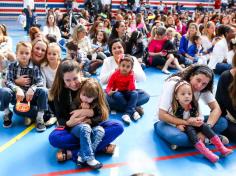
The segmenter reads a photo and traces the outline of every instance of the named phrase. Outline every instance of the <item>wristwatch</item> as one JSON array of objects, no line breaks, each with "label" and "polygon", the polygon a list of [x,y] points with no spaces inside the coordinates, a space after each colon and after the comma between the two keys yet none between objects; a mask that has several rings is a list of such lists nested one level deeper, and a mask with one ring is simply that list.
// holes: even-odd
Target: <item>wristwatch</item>
[{"label": "wristwatch", "polygon": [[211,124],[207,123],[207,126],[211,128],[213,127]]}]

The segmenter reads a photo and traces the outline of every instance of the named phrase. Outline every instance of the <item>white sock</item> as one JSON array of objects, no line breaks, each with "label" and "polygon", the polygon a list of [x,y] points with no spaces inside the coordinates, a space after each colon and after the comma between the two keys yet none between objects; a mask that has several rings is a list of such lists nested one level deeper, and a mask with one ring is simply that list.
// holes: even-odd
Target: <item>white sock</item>
[{"label": "white sock", "polygon": [[43,118],[44,112],[45,111],[38,111],[36,119],[37,122],[44,122]]},{"label": "white sock", "polygon": [[10,113],[9,107],[8,109],[7,107],[4,111],[4,114],[7,115]]},{"label": "white sock", "polygon": [[87,161],[87,164],[91,166],[94,166],[100,163],[100,162],[95,159]]}]

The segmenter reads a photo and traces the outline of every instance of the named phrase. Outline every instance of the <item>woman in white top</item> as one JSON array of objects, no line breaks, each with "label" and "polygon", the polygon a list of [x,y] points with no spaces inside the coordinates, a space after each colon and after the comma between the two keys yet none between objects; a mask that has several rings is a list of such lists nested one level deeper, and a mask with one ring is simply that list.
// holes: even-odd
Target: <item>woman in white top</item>
[{"label": "woman in white top", "polygon": [[214,71],[216,74],[220,74],[224,71],[226,70],[230,70],[232,67],[232,65],[227,62],[227,57],[229,50],[229,46],[230,40],[236,36],[236,29],[230,26],[222,25],[218,28],[218,35],[223,37],[222,38],[219,42],[218,41],[215,45],[213,49],[212,55],[212,59],[210,59],[208,66],[212,69],[214,69]]},{"label": "woman in white top", "polygon": [[53,14],[49,13],[47,17],[46,24],[47,25],[43,27],[43,33],[47,38],[47,35],[52,35],[56,36],[56,39],[58,43],[61,39],[61,33],[59,28],[56,23],[55,16]]},{"label": "woman in white top", "polygon": [[214,40],[215,34],[215,26],[214,22],[210,21],[208,21],[204,27],[202,37],[201,35],[202,42],[203,52],[203,56],[200,57],[198,61],[198,63],[204,64],[207,65],[207,62],[211,59],[213,48],[216,42],[216,40]]},{"label": "woman in white top", "polygon": [[9,62],[15,61],[16,60],[16,56],[15,55],[13,51],[12,53],[12,40],[7,34],[7,29],[5,25],[3,24],[1,24],[0,27],[0,70],[1,72],[8,66]]},{"label": "woman in white top", "polygon": [[[107,84],[108,80],[112,74],[118,67],[118,63],[121,54],[124,54],[125,46],[124,42],[121,39],[117,38],[118,39],[114,39],[109,45],[109,48],[112,55],[112,56],[105,59],[101,69],[100,78],[100,82],[103,84]],[[142,81],[146,80],[146,78],[145,74],[140,65],[137,59],[138,58],[133,57],[134,61],[133,72],[134,70],[135,80],[138,81]],[[106,96],[108,103],[111,109],[114,110],[124,111],[126,106],[126,105],[116,101],[110,96]],[[140,89],[138,89],[138,97],[137,106],[140,106],[148,102],[148,101],[150,97],[146,92]],[[141,114],[139,110],[140,115],[142,115],[142,112]]]},{"label": "woman in white top", "polygon": [[[183,146],[181,147],[192,146],[186,134],[175,126],[178,125],[182,125],[201,126],[197,118],[189,118],[192,120],[185,120],[178,118],[173,115],[172,108],[172,100],[175,84],[181,79],[186,81],[190,83],[193,89],[195,98],[197,101],[201,98],[205,104],[207,104],[211,110],[209,117],[205,117],[205,122],[218,134],[225,130],[227,127],[227,122],[225,118],[220,118],[221,112],[220,108],[212,93],[213,85],[214,75],[212,71],[208,66],[204,65],[195,64],[190,66],[184,71],[176,74],[167,79],[164,84],[164,88],[162,93],[160,99],[158,107],[158,115],[159,121],[154,124],[154,128],[156,133],[162,138],[173,146]],[[199,137],[204,140],[205,138],[203,134],[199,133]]]}]

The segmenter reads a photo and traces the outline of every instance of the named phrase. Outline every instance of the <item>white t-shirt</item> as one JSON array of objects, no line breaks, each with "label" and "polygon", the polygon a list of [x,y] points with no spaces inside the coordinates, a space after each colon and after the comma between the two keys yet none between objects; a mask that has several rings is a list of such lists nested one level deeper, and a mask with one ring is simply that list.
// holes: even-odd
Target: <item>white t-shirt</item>
[{"label": "white t-shirt", "polygon": [[[107,84],[108,80],[112,74],[118,67],[118,65],[115,60],[113,56],[112,56],[105,59],[101,69],[100,76],[100,82],[103,84]],[[136,57],[133,57],[134,63],[133,69],[136,82],[137,81],[142,81],[146,80],[146,76],[138,61]]]},{"label": "white t-shirt", "polygon": [[111,0],[101,0],[101,3],[104,5],[110,5],[111,4]]},{"label": "white t-shirt", "polygon": [[[171,105],[173,97],[173,93],[174,91],[175,85],[178,81],[180,78],[176,76],[164,82],[163,88],[159,101],[158,100],[157,114],[158,120],[159,118],[159,109],[161,109],[168,112],[169,114],[173,115],[173,111]],[[204,93],[198,92],[194,92],[194,93],[195,98],[198,102],[200,98],[202,99],[204,103],[208,104],[212,102],[216,101],[213,95],[210,91],[206,91],[208,92],[202,92]]]},{"label": "white t-shirt", "polygon": [[27,8],[28,4],[29,5],[31,10],[34,9],[34,0],[24,0],[24,6],[22,7]]},{"label": "white t-shirt", "polygon": [[227,58],[228,48],[227,42],[225,38],[222,39],[216,43],[213,49],[212,56],[212,57],[209,61],[209,62],[208,66],[212,69],[215,69],[217,63],[222,63],[225,58]]},{"label": "white t-shirt", "polygon": [[44,79],[44,86],[48,87],[46,88],[51,88],[54,80],[57,69],[53,70],[49,65],[44,65],[41,67],[41,71]]}]

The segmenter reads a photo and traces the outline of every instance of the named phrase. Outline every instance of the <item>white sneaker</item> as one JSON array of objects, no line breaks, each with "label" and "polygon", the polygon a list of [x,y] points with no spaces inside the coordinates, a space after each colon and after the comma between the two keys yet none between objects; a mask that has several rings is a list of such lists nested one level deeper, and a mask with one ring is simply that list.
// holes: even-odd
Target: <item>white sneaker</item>
[{"label": "white sneaker", "polygon": [[55,117],[51,117],[45,124],[45,126],[48,126],[46,127],[54,125],[57,121],[57,118]]},{"label": "white sneaker", "polygon": [[135,121],[136,121],[141,118],[141,117],[137,111],[135,113],[134,111],[133,118]]},{"label": "white sneaker", "polygon": [[130,116],[126,114],[122,116],[123,121],[127,123],[128,124],[132,123],[131,122]]}]

